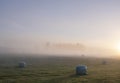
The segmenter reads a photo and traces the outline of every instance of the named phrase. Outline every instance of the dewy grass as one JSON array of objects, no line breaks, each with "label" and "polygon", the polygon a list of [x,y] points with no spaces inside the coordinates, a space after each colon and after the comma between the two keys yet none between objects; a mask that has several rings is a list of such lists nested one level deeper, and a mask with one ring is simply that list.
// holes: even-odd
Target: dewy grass
[{"label": "dewy grass", "polygon": [[[19,61],[20,61],[20,57],[14,56],[10,56],[12,57],[1,57],[0,60],[2,61],[0,64],[0,83],[120,83],[120,65],[119,67],[120,62],[119,60],[111,59],[105,59],[107,60],[107,64],[105,65],[102,64],[103,59],[101,58],[86,58],[64,57],[63,58],[57,57],[27,57],[23,60],[25,60],[27,65],[26,68],[19,68],[15,66],[17,66]],[[88,75],[82,76],[76,76],[75,71],[76,66],[80,64],[85,65],[88,67]],[[5,62],[4,60],[5,58]]]}]

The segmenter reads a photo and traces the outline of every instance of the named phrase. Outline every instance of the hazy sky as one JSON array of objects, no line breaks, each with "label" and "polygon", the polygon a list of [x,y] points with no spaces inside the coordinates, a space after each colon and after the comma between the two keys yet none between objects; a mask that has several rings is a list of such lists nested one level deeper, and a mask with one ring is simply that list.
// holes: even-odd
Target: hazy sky
[{"label": "hazy sky", "polygon": [[111,54],[117,54],[114,52],[116,44],[120,43],[120,0],[0,0],[0,52],[4,52],[33,53],[58,53],[56,54],[63,53],[73,53],[77,54],[81,53],[96,54],[106,54],[104,53]]}]

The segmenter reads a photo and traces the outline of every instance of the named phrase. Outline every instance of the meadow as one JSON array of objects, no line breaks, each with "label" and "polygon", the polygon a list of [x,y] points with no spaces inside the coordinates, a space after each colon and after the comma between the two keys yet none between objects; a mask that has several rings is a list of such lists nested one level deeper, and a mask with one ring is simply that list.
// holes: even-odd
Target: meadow
[{"label": "meadow", "polygon": [[[40,57],[36,56],[23,56],[25,57],[18,55],[20,56],[13,55],[15,56],[9,55],[1,55],[0,58],[0,83],[120,83],[120,60],[118,59],[103,58],[85,57],[81,56],[81,57],[66,57],[44,56]],[[83,64],[87,66],[88,68],[88,75],[81,76],[77,76],[75,73],[75,67],[80,64]],[[27,64],[26,68],[19,68],[18,65],[19,61],[21,61],[21,60],[25,61]],[[105,61],[103,60],[107,61],[107,64],[102,64],[102,61]]]}]

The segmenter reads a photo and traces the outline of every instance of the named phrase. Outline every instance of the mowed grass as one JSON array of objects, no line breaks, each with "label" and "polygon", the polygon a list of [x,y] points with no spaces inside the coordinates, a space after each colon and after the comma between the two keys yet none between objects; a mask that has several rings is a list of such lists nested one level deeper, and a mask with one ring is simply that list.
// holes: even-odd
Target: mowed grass
[{"label": "mowed grass", "polygon": [[[120,83],[120,60],[112,59],[101,58],[85,57],[29,57],[31,56],[27,57],[27,56],[23,58],[24,57],[10,56],[3,56],[1,57],[0,58],[0,83]],[[76,76],[75,73],[75,67],[80,64],[82,64],[87,66],[88,68],[88,75],[82,76]],[[17,67],[19,61],[20,61],[23,60],[27,63],[27,67],[22,69]],[[107,61],[107,64],[105,65],[102,64],[103,59]]]}]

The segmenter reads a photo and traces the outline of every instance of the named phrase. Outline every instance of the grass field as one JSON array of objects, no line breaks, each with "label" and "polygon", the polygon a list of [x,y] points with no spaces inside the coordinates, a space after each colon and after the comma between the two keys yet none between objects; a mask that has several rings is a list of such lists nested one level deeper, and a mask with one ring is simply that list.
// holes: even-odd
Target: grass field
[{"label": "grass field", "polygon": [[[47,57],[27,57],[27,56],[23,58],[24,57],[10,56],[2,56],[4,55],[0,56],[0,83],[120,83],[120,60],[101,58],[96,58],[88,57],[90,58],[84,57]],[[87,65],[88,69],[88,75],[82,76],[76,76],[75,73],[75,67],[80,64],[82,64]],[[27,67],[22,69],[17,67],[19,61],[20,61],[23,60],[27,63]],[[107,64],[105,65],[102,64],[103,59],[107,61]]]}]

